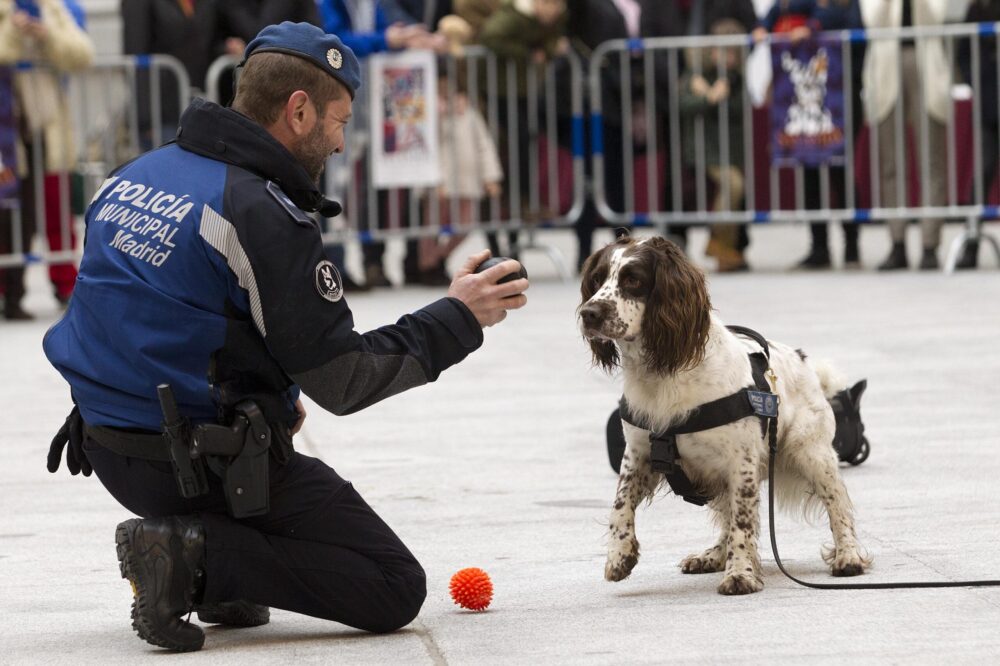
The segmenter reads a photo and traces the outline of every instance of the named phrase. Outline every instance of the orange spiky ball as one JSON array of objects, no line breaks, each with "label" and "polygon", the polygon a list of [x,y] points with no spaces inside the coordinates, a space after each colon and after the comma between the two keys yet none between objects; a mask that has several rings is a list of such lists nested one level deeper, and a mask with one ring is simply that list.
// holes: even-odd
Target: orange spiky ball
[{"label": "orange spiky ball", "polygon": [[484,570],[474,567],[461,569],[452,576],[449,586],[450,593],[455,603],[464,608],[475,611],[485,610],[490,604],[493,596],[493,586],[489,576]]}]

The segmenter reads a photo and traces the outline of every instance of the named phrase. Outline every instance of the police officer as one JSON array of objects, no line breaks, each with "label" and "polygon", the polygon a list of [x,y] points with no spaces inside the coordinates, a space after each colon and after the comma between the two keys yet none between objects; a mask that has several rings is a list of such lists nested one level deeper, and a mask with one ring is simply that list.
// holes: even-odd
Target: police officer
[{"label": "police officer", "polygon": [[[205,634],[181,617],[194,608],[202,621],[249,627],[268,622],[269,605],[375,632],[388,632],[408,624],[416,615],[426,595],[424,571],[408,549],[347,481],[322,462],[293,451],[290,440],[305,418],[298,389],[334,415],[350,414],[404,390],[428,383],[483,344],[483,331],[526,303],[527,279],[496,283],[520,266],[512,260],[474,274],[489,251],[471,256],[451,284],[447,296],[374,331],[356,333],[337,269],[325,259],[319,229],[307,213],[336,214],[340,205],[323,198],[316,184],[328,156],[341,150],[360,76],[359,62],[337,37],[309,24],[288,22],[265,28],[246,48],[242,74],[231,110],[196,98],[183,115],[176,140],[120,167],[104,182],[87,211],[86,245],[75,294],[65,316],[45,335],[45,354],[70,385],[75,407],[49,452],[49,470],[57,469],[64,446],[70,472],[93,472],[123,506],[142,517],[121,523],[115,532],[121,571],[134,588],[133,627],[145,641],[176,651],[200,650]],[[192,449],[171,447],[178,432],[251,431],[270,444],[265,466],[267,511],[239,518],[231,516],[243,488],[227,481],[237,457],[187,455]],[[159,384],[168,384],[187,427],[162,436],[164,417],[156,393]],[[253,420],[262,411],[267,433]]]}]

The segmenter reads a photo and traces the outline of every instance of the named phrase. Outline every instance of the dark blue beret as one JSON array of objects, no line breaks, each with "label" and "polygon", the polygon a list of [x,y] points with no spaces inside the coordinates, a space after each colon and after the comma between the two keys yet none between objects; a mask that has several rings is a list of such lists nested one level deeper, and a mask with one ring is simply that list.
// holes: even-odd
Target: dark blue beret
[{"label": "dark blue beret", "polygon": [[280,24],[267,26],[246,46],[243,63],[253,54],[264,52],[276,52],[289,54],[306,59],[337,79],[347,87],[353,99],[361,83],[361,73],[359,61],[351,49],[347,46],[335,35],[325,33],[322,29],[309,23],[295,23],[287,21]]}]

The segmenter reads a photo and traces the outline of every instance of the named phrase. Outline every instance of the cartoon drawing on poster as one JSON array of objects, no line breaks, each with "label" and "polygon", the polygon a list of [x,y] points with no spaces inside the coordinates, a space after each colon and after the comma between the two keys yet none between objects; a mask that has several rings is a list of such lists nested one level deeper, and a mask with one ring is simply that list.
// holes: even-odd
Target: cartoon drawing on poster
[{"label": "cartoon drawing on poster", "polygon": [[826,163],[841,163],[844,155],[844,112],[842,82],[842,66],[838,50],[816,42],[806,42],[801,45],[774,46],[774,98],[772,108],[772,124],[773,130],[772,155],[774,162],[780,164],[793,163],[816,166]]},{"label": "cartoon drawing on poster", "polygon": [[409,51],[396,54],[379,54],[370,58],[370,67],[372,122],[372,179],[375,188],[415,187],[432,186],[440,182],[438,162],[436,75],[436,64],[432,52]]}]

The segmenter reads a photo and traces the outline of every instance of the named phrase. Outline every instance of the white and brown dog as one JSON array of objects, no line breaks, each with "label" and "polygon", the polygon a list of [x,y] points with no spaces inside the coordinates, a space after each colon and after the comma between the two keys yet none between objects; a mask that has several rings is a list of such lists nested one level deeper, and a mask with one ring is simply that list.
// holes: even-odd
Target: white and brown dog
[{"label": "white and brown dog", "polygon": [[[581,330],[591,347],[596,364],[608,371],[620,366],[624,375],[624,395],[634,415],[658,432],[682,421],[700,405],[727,396],[753,384],[749,353],[761,350],[756,343],[733,335],[712,312],[704,275],[672,242],[659,238],[639,240],[623,236],[591,256],[582,268],[582,303],[578,310]],[[822,554],[835,576],[860,575],[871,562],[857,543],[851,502],[840,477],[837,456],[832,445],[836,424],[827,398],[843,388],[830,368],[808,362],[804,353],[779,343],[769,343],[773,390],[779,397],[778,444],[775,472],[775,496],[784,508],[801,507],[805,513],[827,511],[835,545]],[[721,594],[747,594],[763,589],[758,547],[760,485],[767,475],[768,446],[758,418],[746,418],[711,430],[676,436],[681,466],[701,493],[714,498],[708,503],[721,532],[716,544],[702,553],[690,555],[679,564],[684,573],[726,572],[718,590]],[[641,500],[650,499],[664,479],[650,468],[650,432],[623,422],[627,444],[609,527],[609,548],[604,578],[617,582],[629,576],[639,559],[639,546],[635,533],[635,509]]]}]

